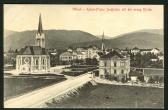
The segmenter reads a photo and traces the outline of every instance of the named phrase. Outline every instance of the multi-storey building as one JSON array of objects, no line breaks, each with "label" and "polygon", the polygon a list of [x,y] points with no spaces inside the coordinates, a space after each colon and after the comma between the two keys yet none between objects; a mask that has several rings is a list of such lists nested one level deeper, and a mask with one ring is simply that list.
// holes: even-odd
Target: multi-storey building
[{"label": "multi-storey building", "polygon": [[125,79],[129,77],[130,67],[130,57],[127,55],[123,55],[114,50],[115,51],[109,52],[110,53],[104,55],[100,58],[99,65],[99,77],[101,78],[105,78],[109,76],[112,77],[110,76],[114,77],[118,80],[123,80],[121,79],[127,80]]}]

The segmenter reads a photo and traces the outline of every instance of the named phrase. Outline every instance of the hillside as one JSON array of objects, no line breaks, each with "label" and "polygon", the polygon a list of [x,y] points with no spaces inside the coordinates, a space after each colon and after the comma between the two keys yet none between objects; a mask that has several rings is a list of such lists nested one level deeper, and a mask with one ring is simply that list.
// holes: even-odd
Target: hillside
[{"label": "hillside", "polygon": [[[105,44],[107,48],[126,48],[126,47],[130,48],[134,48],[135,46],[139,48],[154,48],[154,47],[158,48],[163,49],[164,42],[163,33],[160,32],[162,31],[158,31],[160,33],[156,33],[157,31],[147,30],[142,30],[134,32],[131,33],[123,34],[119,36],[116,36],[112,39],[107,39],[105,40]],[[101,47],[101,40],[96,40],[98,41],[88,42],[75,44],[72,46],[79,47],[77,46],[82,46],[91,45],[89,44],[98,45],[96,46]]]},{"label": "hillside", "polygon": [[[141,30],[129,33],[118,35],[120,36],[115,36],[111,39],[107,39],[105,40],[105,44],[107,48],[126,48],[126,47],[130,48],[134,48],[135,46],[139,48],[154,48],[154,47],[158,48],[163,49],[164,46],[163,45],[164,38],[163,37],[163,30],[153,29],[147,29],[145,30]],[[46,39],[46,47],[49,48],[66,48],[69,46],[77,47],[84,46],[92,45],[96,45],[99,47],[101,47],[101,39],[96,36],[93,35],[86,32],[81,31],[77,30],[47,30],[45,31]],[[17,48],[21,48],[25,46],[26,45],[34,45],[34,43],[36,31],[32,31],[14,32],[6,37],[4,37],[4,50],[8,50],[10,48],[16,49]]]},{"label": "hillside", "polygon": [[[49,48],[61,48],[69,46],[71,44],[85,42],[97,40],[99,39],[95,36],[86,32],[81,31],[77,30],[47,30],[45,31],[46,39],[46,47]],[[26,45],[34,45],[34,43],[36,31],[32,30],[34,31],[30,31],[16,32],[11,34],[5,37],[4,38],[4,50],[8,50],[10,48],[14,49],[19,48],[21,48],[25,46]]]}]

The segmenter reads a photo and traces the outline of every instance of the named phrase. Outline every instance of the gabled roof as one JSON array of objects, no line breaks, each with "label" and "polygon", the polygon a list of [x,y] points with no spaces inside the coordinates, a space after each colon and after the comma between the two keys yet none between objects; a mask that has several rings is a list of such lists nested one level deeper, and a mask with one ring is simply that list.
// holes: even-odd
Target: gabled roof
[{"label": "gabled roof", "polygon": [[21,49],[19,53],[21,55],[46,55],[47,53],[48,52],[44,49],[46,48],[42,48],[39,46],[26,46],[26,47]]},{"label": "gabled roof", "polygon": [[111,58],[115,57],[124,58],[124,56],[120,53],[114,50],[115,51],[109,52],[109,53],[102,56],[100,57],[103,58]]}]

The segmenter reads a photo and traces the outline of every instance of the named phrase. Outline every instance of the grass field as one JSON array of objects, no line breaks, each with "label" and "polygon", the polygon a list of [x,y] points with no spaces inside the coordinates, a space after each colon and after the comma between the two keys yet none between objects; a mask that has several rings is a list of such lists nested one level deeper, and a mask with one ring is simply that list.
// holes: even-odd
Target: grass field
[{"label": "grass field", "polygon": [[60,82],[64,80],[66,80],[66,78],[64,76],[51,78],[39,77],[28,77],[20,76],[18,77],[10,77],[4,78],[4,98],[5,100],[17,95],[18,95],[29,92],[36,89],[50,85],[56,83]]},{"label": "grass field", "polygon": [[163,108],[164,104],[164,89],[156,88],[135,87],[127,86],[110,85],[104,84],[99,84],[95,86],[90,85],[92,84],[88,84],[79,90],[79,95],[75,95],[69,98],[67,98],[63,100],[60,102],[51,103],[47,106],[53,108],[61,107],[65,108],[68,107],[72,108],[77,107],[84,108],[82,107],[99,108],[133,108],[137,107],[144,108]]}]

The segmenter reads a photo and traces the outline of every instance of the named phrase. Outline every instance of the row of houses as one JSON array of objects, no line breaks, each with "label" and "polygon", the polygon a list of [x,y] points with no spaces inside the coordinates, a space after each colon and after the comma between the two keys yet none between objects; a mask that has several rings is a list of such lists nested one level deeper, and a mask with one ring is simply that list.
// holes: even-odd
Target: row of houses
[{"label": "row of houses", "polygon": [[70,49],[68,49],[64,52],[60,54],[60,60],[63,61],[71,61],[76,59],[81,60],[85,60],[83,59],[90,58],[91,59],[96,58],[98,61],[100,57],[98,53],[99,52],[98,48],[97,48],[94,46],[90,46],[88,47],[79,48],[73,49],[68,48]]},{"label": "row of houses", "polygon": [[142,55],[150,53],[155,55],[159,55],[161,52],[158,48],[146,49],[140,49],[136,47],[135,47],[129,51],[131,52],[131,53],[135,55],[139,53]]}]

